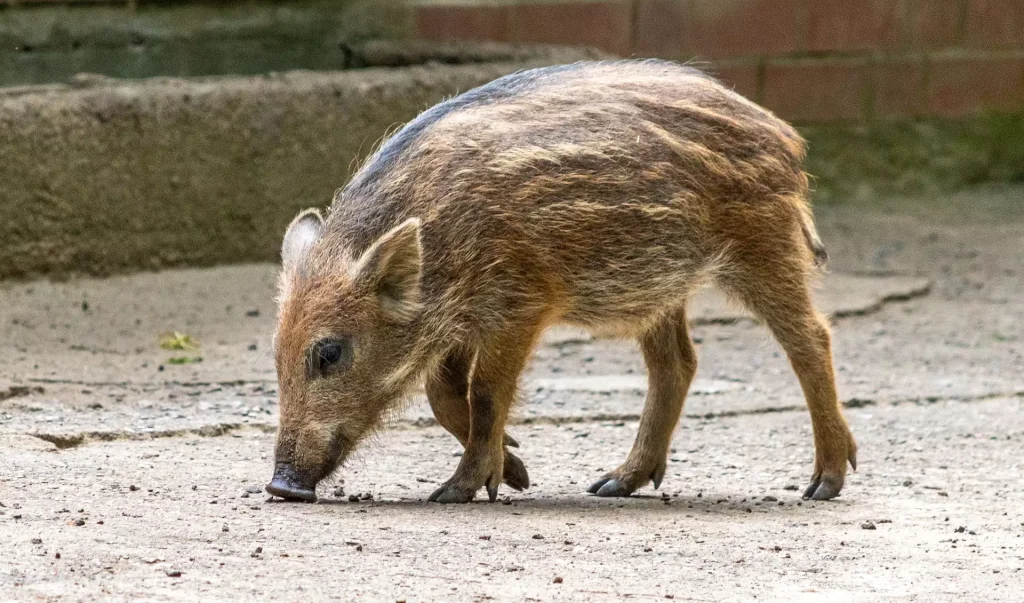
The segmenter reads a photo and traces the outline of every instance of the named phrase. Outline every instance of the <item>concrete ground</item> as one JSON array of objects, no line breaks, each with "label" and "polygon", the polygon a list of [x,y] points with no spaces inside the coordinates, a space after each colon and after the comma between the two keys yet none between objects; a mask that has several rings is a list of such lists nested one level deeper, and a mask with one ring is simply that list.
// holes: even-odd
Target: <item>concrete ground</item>
[{"label": "concrete ground", "polygon": [[[813,456],[809,421],[798,385],[778,347],[763,330],[708,293],[691,310],[701,364],[660,492],[647,488],[628,500],[597,499],[584,492],[590,482],[625,459],[645,395],[642,363],[635,346],[562,330],[549,334],[523,384],[523,401],[512,428],[534,485],[523,494],[502,489],[502,503],[441,506],[424,501],[458,464],[459,444],[433,423],[421,399],[319,491],[318,505],[270,502],[260,488],[270,477],[277,404],[269,339],[273,326],[273,267],[258,265],[54,283],[0,284],[0,543],[0,600],[162,600],[601,601],[668,599],[702,601],[1019,601],[1024,587],[1024,240],[1024,186],[982,188],[937,199],[906,199],[817,208],[819,225],[833,259],[818,300],[835,318],[835,354],[841,395],[859,445],[859,467],[836,502],[800,501]],[[157,346],[163,332],[184,332],[200,342],[198,350],[168,351]]]}]

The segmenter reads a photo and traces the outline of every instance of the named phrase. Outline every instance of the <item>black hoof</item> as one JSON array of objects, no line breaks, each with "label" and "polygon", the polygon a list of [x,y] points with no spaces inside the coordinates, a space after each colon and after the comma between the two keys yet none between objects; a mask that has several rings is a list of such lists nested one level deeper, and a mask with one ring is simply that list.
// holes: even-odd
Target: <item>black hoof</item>
[{"label": "black hoof", "polygon": [[460,504],[472,502],[476,492],[468,491],[453,484],[446,483],[432,493],[428,500],[431,502],[436,502],[444,504]]},{"label": "black hoof", "polygon": [[528,474],[524,464],[519,458],[511,453],[506,452],[504,461],[503,476],[505,484],[517,491],[521,491],[530,487],[530,482]]},{"label": "black hoof", "polygon": [[831,480],[818,478],[812,481],[803,494],[803,500],[830,500],[836,498],[840,493],[841,487],[834,484]]},{"label": "black hoof", "polygon": [[632,494],[633,489],[623,482],[614,478],[603,478],[590,486],[588,492],[601,497],[627,497]]}]

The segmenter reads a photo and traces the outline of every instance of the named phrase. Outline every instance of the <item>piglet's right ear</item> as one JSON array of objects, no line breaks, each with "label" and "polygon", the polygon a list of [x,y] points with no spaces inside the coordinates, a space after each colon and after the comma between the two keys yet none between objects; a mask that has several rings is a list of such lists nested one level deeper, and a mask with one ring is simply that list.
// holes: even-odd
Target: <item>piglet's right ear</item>
[{"label": "piglet's right ear", "polygon": [[288,272],[293,272],[301,262],[321,233],[323,225],[323,219],[318,209],[307,209],[299,214],[290,224],[284,236],[281,252],[283,271]]}]

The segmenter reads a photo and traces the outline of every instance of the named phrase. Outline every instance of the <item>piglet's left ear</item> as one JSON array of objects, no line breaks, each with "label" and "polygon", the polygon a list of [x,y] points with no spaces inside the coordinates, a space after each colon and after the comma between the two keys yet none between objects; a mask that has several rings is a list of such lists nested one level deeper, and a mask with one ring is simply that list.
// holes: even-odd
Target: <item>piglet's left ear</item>
[{"label": "piglet's left ear", "polygon": [[384,314],[397,323],[409,322],[419,310],[421,267],[420,220],[413,217],[397,226],[377,240],[357,261],[353,269],[354,280],[363,288],[376,294]]},{"label": "piglet's left ear", "polygon": [[319,211],[315,209],[309,209],[300,213],[289,226],[285,234],[281,249],[282,265],[284,273],[293,273],[304,258],[309,250],[319,237],[323,227],[323,219]]}]

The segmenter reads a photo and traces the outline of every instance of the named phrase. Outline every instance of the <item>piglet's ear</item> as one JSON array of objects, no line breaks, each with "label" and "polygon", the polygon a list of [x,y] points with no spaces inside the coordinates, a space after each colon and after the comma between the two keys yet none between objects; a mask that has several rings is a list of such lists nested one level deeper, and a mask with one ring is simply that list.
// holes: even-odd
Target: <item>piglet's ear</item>
[{"label": "piglet's ear", "polygon": [[284,273],[292,273],[296,269],[320,235],[323,225],[323,220],[320,213],[317,209],[309,209],[302,212],[292,221],[285,234],[281,250],[282,264]]},{"label": "piglet's ear", "polygon": [[377,295],[382,311],[393,321],[399,323],[409,322],[419,310],[421,262],[420,221],[415,217],[397,226],[377,240],[359,259],[353,267],[353,279],[360,287]]}]

